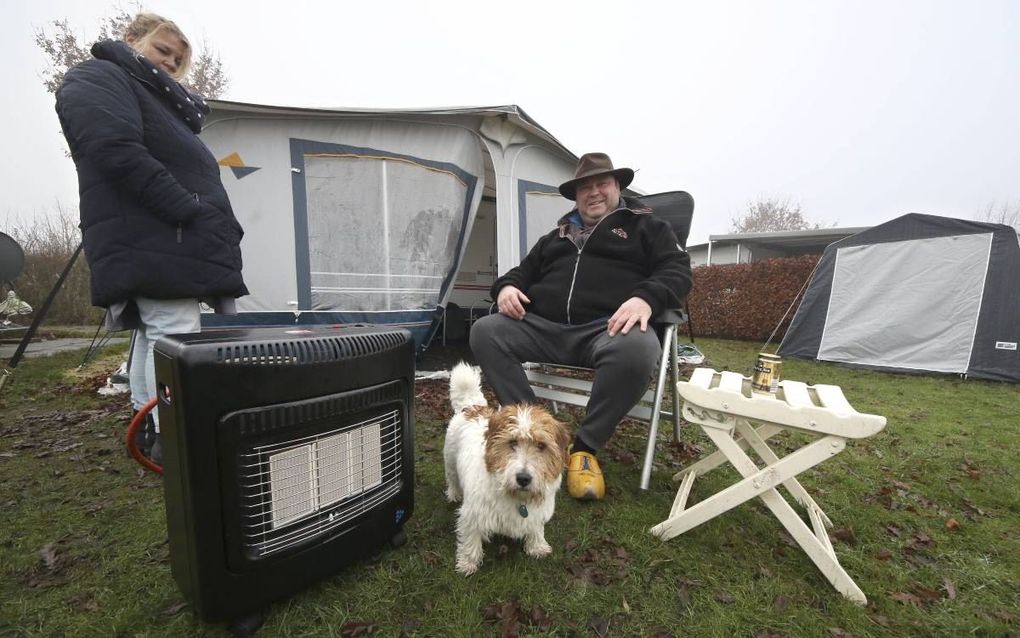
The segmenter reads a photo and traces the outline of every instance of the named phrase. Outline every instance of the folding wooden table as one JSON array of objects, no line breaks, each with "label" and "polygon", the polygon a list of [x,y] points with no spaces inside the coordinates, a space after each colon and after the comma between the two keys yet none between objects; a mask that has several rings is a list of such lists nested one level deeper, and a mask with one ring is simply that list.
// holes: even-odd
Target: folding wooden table
[{"label": "folding wooden table", "polygon": [[[699,425],[718,450],[672,477],[681,483],[668,518],[650,529],[653,534],[665,541],[685,532],[755,497],[759,497],[834,587],[847,598],[859,604],[866,604],[866,597],[838,562],[826,530],[833,524],[796,478],[802,472],[836,455],[845,448],[847,439],[870,437],[885,428],[886,417],[856,412],[837,385],[812,385],[783,379],[776,394],[752,392],[749,378],[733,372],[718,372],[709,368],[697,368],[689,381],[677,383],[677,391],[683,399],[683,418]],[[744,477],[735,484],[688,508],[686,504],[695,478],[727,462]],[[786,430],[812,433],[817,437],[781,459],[768,445],[769,439]],[[777,489],[781,484],[807,512],[810,528]],[[760,460],[760,464],[747,455],[750,449]]]}]

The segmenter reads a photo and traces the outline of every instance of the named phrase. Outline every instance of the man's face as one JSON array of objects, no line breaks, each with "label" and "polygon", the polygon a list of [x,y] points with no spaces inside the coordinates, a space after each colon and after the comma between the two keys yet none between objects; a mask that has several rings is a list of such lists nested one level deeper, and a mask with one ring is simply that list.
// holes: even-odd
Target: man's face
[{"label": "man's face", "polygon": [[576,187],[576,201],[578,210],[583,220],[587,223],[595,222],[619,206],[621,191],[616,177],[610,173],[587,178],[578,183]]}]

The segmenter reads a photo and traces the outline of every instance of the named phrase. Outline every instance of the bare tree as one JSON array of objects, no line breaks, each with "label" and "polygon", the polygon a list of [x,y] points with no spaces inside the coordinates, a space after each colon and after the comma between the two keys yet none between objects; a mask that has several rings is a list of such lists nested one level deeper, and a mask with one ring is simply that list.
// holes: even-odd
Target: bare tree
[{"label": "bare tree", "polygon": [[1020,232],[1020,200],[1013,202],[1007,201],[999,205],[994,202],[988,204],[985,209],[980,212],[974,217],[980,221],[1003,224],[1011,226]]},{"label": "bare tree", "polygon": [[67,69],[92,58],[90,51],[91,43],[96,41],[121,37],[133,17],[127,10],[118,7],[116,14],[101,21],[98,33],[93,39],[78,38],[66,19],[53,21],[49,24],[54,30],[52,36],[44,27],[36,28],[33,35],[35,42],[49,59],[48,68],[42,72],[43,82],[48,92],[55,93],[61,84]]},{"label": "bare tree", "polygon": [[200,49],[196,50],[189,73],[184,83],[192,92],[207,98],[216,98],[221,96],[226,90],[229,84],[229,80],[223,68],[222,62],[218,54],[213,51],[204,39]]},{"label": "bare tree", "polygon": [[792,230],[804,230],[824,227],[817,223],[812,224],[804,218],[801,207],[798,203],[791,203],[789,197],[784,198],[774,197],[763,197],[748,203],[747,209],[741,217],[731,219],[731,230],[735,233],[770,232]]},{"label": "bare tree", "polygon": [[[49,92],[55,93],[61,84],[67,70],[75,65],[92,58],[90,50],[92,42],[107,39],[120,39],[141,6],[136,3],[134,13],[120,7],[115,7],[115,14],[102,20],[99,30],[94,38],[78,37],[66,19],[54,20],[48,25],[52,32],[45,27],[36,28],[33,35],[36,44],[48,58],[48,66],[42,73],[43,84]],[[226,90],[229,83],[219,56],[204,40],[201,47],[194,52],[191,71],[181,83],[193,92],[208,98],[219,98]]]}]

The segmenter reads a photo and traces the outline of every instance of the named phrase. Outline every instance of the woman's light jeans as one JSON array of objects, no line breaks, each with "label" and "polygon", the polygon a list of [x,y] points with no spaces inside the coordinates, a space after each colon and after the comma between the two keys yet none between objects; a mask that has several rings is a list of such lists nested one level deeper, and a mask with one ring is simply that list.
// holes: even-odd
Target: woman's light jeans
[{"label": "woman's light jeans", "polygon": [[[142,298],[135,298],[141,324],[136,330],[129,374],[132,406],[135,410],[139,410],[156,395],[156,385],[153,354],[153,346],[156,340],[165,335],[200,332],[200,314],[198,299],[176,299],[170,300]],[[158,433],[159,427],[157,410],[151,412]]]}]

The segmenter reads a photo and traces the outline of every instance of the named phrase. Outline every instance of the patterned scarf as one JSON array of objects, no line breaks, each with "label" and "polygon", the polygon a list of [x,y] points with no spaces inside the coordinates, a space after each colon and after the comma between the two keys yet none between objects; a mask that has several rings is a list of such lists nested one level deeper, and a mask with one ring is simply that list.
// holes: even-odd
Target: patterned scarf
[{"label": "patterned scarf", "polygon": [[116,63],[137,79],[151,87],[194,133],[200,133],[206,117],[210,110],[203,98],[191,93],[162,69],[157,67],[123,41],[106,40],[95,43],[90,50],[94,57]]}]

